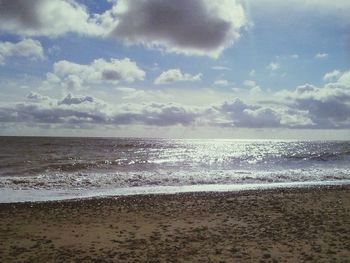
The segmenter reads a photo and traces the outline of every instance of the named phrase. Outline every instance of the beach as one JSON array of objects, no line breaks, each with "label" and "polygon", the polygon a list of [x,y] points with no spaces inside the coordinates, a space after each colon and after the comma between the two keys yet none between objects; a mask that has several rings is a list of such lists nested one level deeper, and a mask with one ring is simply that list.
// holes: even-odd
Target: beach
[{"label": "beach", "polygon": [[350,186],[325,186],[311,188],[215,193],[187,193],[168,195],[145,195],[112,197],[50,202],[0,204],[0,262],[7,262],[305,262],[350,262]]}]

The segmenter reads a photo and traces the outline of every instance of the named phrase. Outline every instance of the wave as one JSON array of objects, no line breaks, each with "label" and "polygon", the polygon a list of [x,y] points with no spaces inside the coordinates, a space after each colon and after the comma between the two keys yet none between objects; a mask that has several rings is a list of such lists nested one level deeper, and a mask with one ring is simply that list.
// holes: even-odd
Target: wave
[{"label": "wave", "polygon": [[303,160],[320,161],[326,161],[341,160],[350,157],[350,151],[346,151],[342,152],[329,152],[313,153],[309,153],[295,154],[285,155],[284,158],[289,159]]},{"label": "wave", "polygon": [[15,190],[34,189],[88,189],[111,188],[150,186],[171,186],[194,185],[217,184],[249,184],[254,183],[258,184],[269,183],[296,182],[350,180],[350,168],[333,168],[325,169],[311,168],[309,169],[292,169],[281,171],[256,171],[240,170],[234,171],[230,170],[202,171],[183,172],[179,171],[171,171],[146,172],[148,171],[132,172],[104,173],[82,173],[78,172],[70,173],[61,172],[57,173],[49,173],[32,176],[20,176],[0,177],[0,189],[11,189]]}]

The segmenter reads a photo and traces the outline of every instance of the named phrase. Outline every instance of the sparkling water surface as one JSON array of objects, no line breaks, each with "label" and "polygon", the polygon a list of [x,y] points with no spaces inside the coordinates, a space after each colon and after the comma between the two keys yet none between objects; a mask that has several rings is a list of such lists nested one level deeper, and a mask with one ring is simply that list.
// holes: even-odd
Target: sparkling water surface
[{"label": "sparkling water surface", "polygon": [[0,137],[0,190],[7,191],[31,190],[72,191],[76,190],[93,191],[101,189],[121,189],[134,187],[167,186],[217,185],[234,184],[238,185],[304,182],[320,182],[345,181],[350,180],[350,141],[294,141],[272,140],[183,140],[128,138],[52,138],[30,137]]}]

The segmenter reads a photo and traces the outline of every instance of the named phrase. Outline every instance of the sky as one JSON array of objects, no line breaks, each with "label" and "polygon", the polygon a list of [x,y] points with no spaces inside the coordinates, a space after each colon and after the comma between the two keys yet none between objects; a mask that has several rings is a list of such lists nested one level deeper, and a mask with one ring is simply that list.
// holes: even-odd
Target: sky
[{"label": "sky", "polygon": [[281,139],[350,139],[350,15],[350,0],[330,0],[176,0],[100,0],[0,0],[0,135],[59,136],[95,136],[189,138]]}]

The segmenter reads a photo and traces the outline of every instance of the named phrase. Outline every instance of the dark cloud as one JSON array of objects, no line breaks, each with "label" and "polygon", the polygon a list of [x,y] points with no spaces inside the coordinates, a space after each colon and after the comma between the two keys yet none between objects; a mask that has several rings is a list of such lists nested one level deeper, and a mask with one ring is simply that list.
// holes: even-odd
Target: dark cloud
[{"label": "dark cloud", "polygon": [[179,125],[187,126],[195,123],[196,118],[199,114],[194,111],[177,105],[153,103],[144,105],[140,108],[136,109],[130,109],[126,112],[120,112],[115,114],[112,118],[112,122],[115,124],[120,124],[124,125],[129,124],[140,124],[154,126],[166,126]]},{"label": "dark cloud", "polygon": [[196,118],[197,114],[191,110],[191,109],[175,105],[153,103],[148,107],[143,110],[143,113],[146,118],[144,119],[144,123],[149,125],[166,126],[177,124],[181,124],[185,126],[189,125],[194,123]]},{"label": "dark cloud", "polygon": [[106,123],[108,119],[106,115],[102,112],[94,109],[85,109],[69,108],[53,106],[44,106],[37,104],[28,104],[23,103],[15,105],[13,108],[0,108],[0,122],[13,122],[36,123],[47,123],[51,124],[58,123],[56,124],[65,123],[94,123],[92,124]]},{"label": "dark cloud", "polygon": [[118,0],[116,8],[119,22],[113,33],[116,37],[131,43],[138,43],[159,45],[164,47],[169,51],[192,54],[210,55],[215,56],[219,55],[224,48],[230,45],[238,39],[240,30],[246,23],[243,7],[234,1],[218,0],[179,0],[175,1],[153,0],[138,0],[134,1]]},{"label": "dark cloud", "polygon": [[277,112],[269,108],[264,107],[257,105],[250,105],[245,103],[239,99],[237,99],[231,102],[226,102],[219,106],[213,107],[218,111],[221,116],[225,116],[227,117],[225,122],[221,122],[221,126],[232,127],[262,128],[273,127],[282,127],[281,118]]},{"label": "dark cloud", "polygon": [[94,102],[94,98],[89,96],[85,96],[75,97],[71,94],[68,94],[64,99],[58,102],[58,105],[66,104],[64,105],[80,104],[86,102],[90,102],[90,103]]},{"label": "dark cloud", "polygon": [[320,88],[307,84],[299,87],[293,92],[287,92],[286,97],[288,100],[288,105],[293,108],[306,111],[313,124],[309,128],[346,128],[350,127],[350,87],[339,83],[332,83],[324,86],[325,87]]},{"label": "dark cloud", "polygon": [[122,75],[118,71],[114,70],[104,70],[102,73],[102,78],[103,80],[112,81],[110,80],[114,81],[118,81],[122,79]]},{"label": "dark cloud", "polygon": [[222,112],[224,112],[230,114],[234,114],[238,112],[242,112],[246,109],[248,109],[255,110],[259,108],[258,106],[245,104],[243,101],[237,98],[231,102],[224,102],[218,109]]},{"label": "dark cloud", "polygon": [[36,29],[40,28],[42,26],[41,24],[40,17],[38,12],[40,5],[42,1],[40,0],[30,0],[32,1],[24,0],[0,0],[0,21],[2,22],[6,20],[8,24],[10,22],[18,24],[18,26],[27,28]]}]

